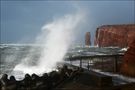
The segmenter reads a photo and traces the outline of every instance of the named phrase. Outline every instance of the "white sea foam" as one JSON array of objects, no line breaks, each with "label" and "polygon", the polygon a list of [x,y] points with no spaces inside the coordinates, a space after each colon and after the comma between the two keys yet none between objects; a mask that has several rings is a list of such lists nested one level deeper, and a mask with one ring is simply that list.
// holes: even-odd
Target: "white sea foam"
[{"label": "white sea foam", "polygon": [[84,18],[82,14],[77,12],[78,13],[76,13],[69,15],[65,15],[64,17],[57,19],[54,20],[54,21],[43,26],[41,32],[37,37],[35,43],[36,44],[42,44],[41,53],[40,57],[37,61],[33,61],[36,62],[36,65],[30,65],[31,62],[33,62],[32,59],[34,53],[36,53],[36,50],[35,52],[33,48],[31,51],[33,53],[30,53],[24,58],[20,64],[16,65],[13,71],[14,72],[20,71],[18,72],[20,72],[32,74],[33,73],[40,74],[46,72],[48,72],[55,68],[55,67],[58,61],[59,62],[63,61],[63,59],[75,37],[74,36],[74,31],[80,24]]},{"label": "white sea foam", "polygon": [[127,51],[129,49],[127,48],[123,48],[119,51]]}]

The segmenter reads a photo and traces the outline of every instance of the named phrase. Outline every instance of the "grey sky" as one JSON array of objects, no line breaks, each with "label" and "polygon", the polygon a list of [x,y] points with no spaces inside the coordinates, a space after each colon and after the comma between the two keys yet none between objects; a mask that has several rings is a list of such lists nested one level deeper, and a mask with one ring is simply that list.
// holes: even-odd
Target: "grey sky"
[{"label": "grey sky", "polygon": [[108,1],[104,0],[105,1],[100,1],[96,0],[98,1],[77,1],[79,2],[73,1],[54,1],[56,2],[52,1],[1,1],[1,43],[16,43],[20,42],[21,43],[27,43],[27,42],[31,43],[34,39],[36,35],[40,32],[41,28],[44,24],[49,22],[53,20],[55,18],[60,17],[66,14],[69,14],[76,11],[76,7],[86,11],[88,15],[86,16],[88,16],[86,21],[87,23],[84,27],[83,25],[83,29],[80,33],[79,31],[79,36],[77,40],[75,41],[78,43],[83,43],[84,41],[84,35],[86,31],[90,31],[92,34],[92,39],[94,39],[94,33],[97,27],[102,25],[111,24],[131,24],[135,23],[135,14],[134,16],[135,10],[134,11],[135,2],[132,0],[127,0],[120,1],[122,0],[116,1],[117,0],[112,1]]}]

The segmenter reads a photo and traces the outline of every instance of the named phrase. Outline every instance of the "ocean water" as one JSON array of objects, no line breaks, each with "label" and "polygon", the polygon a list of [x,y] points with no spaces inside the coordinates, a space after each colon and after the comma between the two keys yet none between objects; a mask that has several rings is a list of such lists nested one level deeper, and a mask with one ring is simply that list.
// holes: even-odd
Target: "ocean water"
[{"label": "ocean water", "polygon": [[[30,66],[34,66],[38,60],[40,56],[40,47],[36,45],[35,47],[35,45],[31,45],[17,44],[1,44],[0,47],[0,78],[1,76],[1,75],[6,73],[7,74],[10,76],[10,75],[14,75],[13,68],[14,70],[15,66],[19,64],[19,62],[20,64],[22,60],[30,54],[28,53],[33,53],[32,58],[33,59],[26,64],[29,64]],[[33,51],[30,49],[34,49]],[[35,50],[36,52],[36,53],[34,52]],[[21,73],[20,74],[21,76]]]},{"label": "ocean water", "polygon": [[[22,62],[23,59],[24,61],[24,58],[31,54],[31,59],[28,64],[27,62],[25,63],[29,65],[30,66],[34,66],[36,65],[38,60],[39,60],[41,53],[41,47],[43,46],[38,45],[26,44],[28,45],[22,44],[0,44],[0,77],[5,73],[9,75],[9,76],[12,75],[16,75],[14,76],[18,79],[22,79],[24,77],[24,73],[20,72],[16,72],[18,73],[13,72],[13,70],[15,67],[17,65]],[[121,53],[125,52],[120,49],[122,48],[114,47],[108,47],[104,48],[94,47],[75,46],[71,47],[68,51],[68,52],[65,57],[70,55],[74,56],[72,55],[96,55],[109,54]]]}]

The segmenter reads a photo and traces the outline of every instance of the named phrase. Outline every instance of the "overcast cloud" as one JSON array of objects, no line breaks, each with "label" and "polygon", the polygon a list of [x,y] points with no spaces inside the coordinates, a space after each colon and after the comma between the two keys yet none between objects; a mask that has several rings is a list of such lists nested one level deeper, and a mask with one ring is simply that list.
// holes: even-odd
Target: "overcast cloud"
[{"label": "overcast cloud", "polygon": [[76,41],[76,43],[83,44],[84,42],[84,36],[87,31],[90,31],[92,36],[92,42],[94,38],[94,33],[97,27],[102,25],[118,24],[131,24],[135,23],[134,10],[135,3],[133,0],[115,1],[108,1],[104,0],[106,1],[77,1],[79,2],[73,1],[54,1],[56,2],[52,1],[1,1],[1,24],[0,22],[1,28],[1,43],[31,43],[33,42],[36,35],[40,32],[41,28],[44,24],[49,22],[58,17],[60,17],[66,14],[69,14],[74,12],[78,9],[79,9],[87,13],[86,24],[82,26],[83,31],[82,29],[81,31],[77,33],[79,37],[78,38]]}]

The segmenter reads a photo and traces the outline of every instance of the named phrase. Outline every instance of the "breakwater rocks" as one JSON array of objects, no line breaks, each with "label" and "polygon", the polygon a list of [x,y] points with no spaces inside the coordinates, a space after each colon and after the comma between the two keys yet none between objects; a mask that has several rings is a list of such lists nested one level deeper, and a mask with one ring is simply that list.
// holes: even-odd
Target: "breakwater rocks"
[{"label": "breakwater rocks", "polygon": [[72,79],[75,75],[79,74],[82,70],[79,68],[72,70],[74,69],[68,69],[66,65],[64,65],[63,68],[59,68],[58,71],[53,71],[49,73],[44,73],[41,77],[35,74],[29,75],[30,74],[26,74],[24,79],[19,81],[16,80],[14,76],[10,76],[9,80],[8,77],[7,73],[6,75],[5,73],[0,80],[0,88],[1,88],[0,90],[51,90],[61,83],[62,82],[66,80],[67,79]]},{"label": "breakwater rocks", "polygon": [[100,48],[101,47],[115,46],[123,48],[124,47],[128,47],[132,42],[135,37],[135,24],[128,24],[124,25],[105,25],[98,27],[96,33],[95,37],[95,41],[94,43],[97,47],[97,44]]}]

